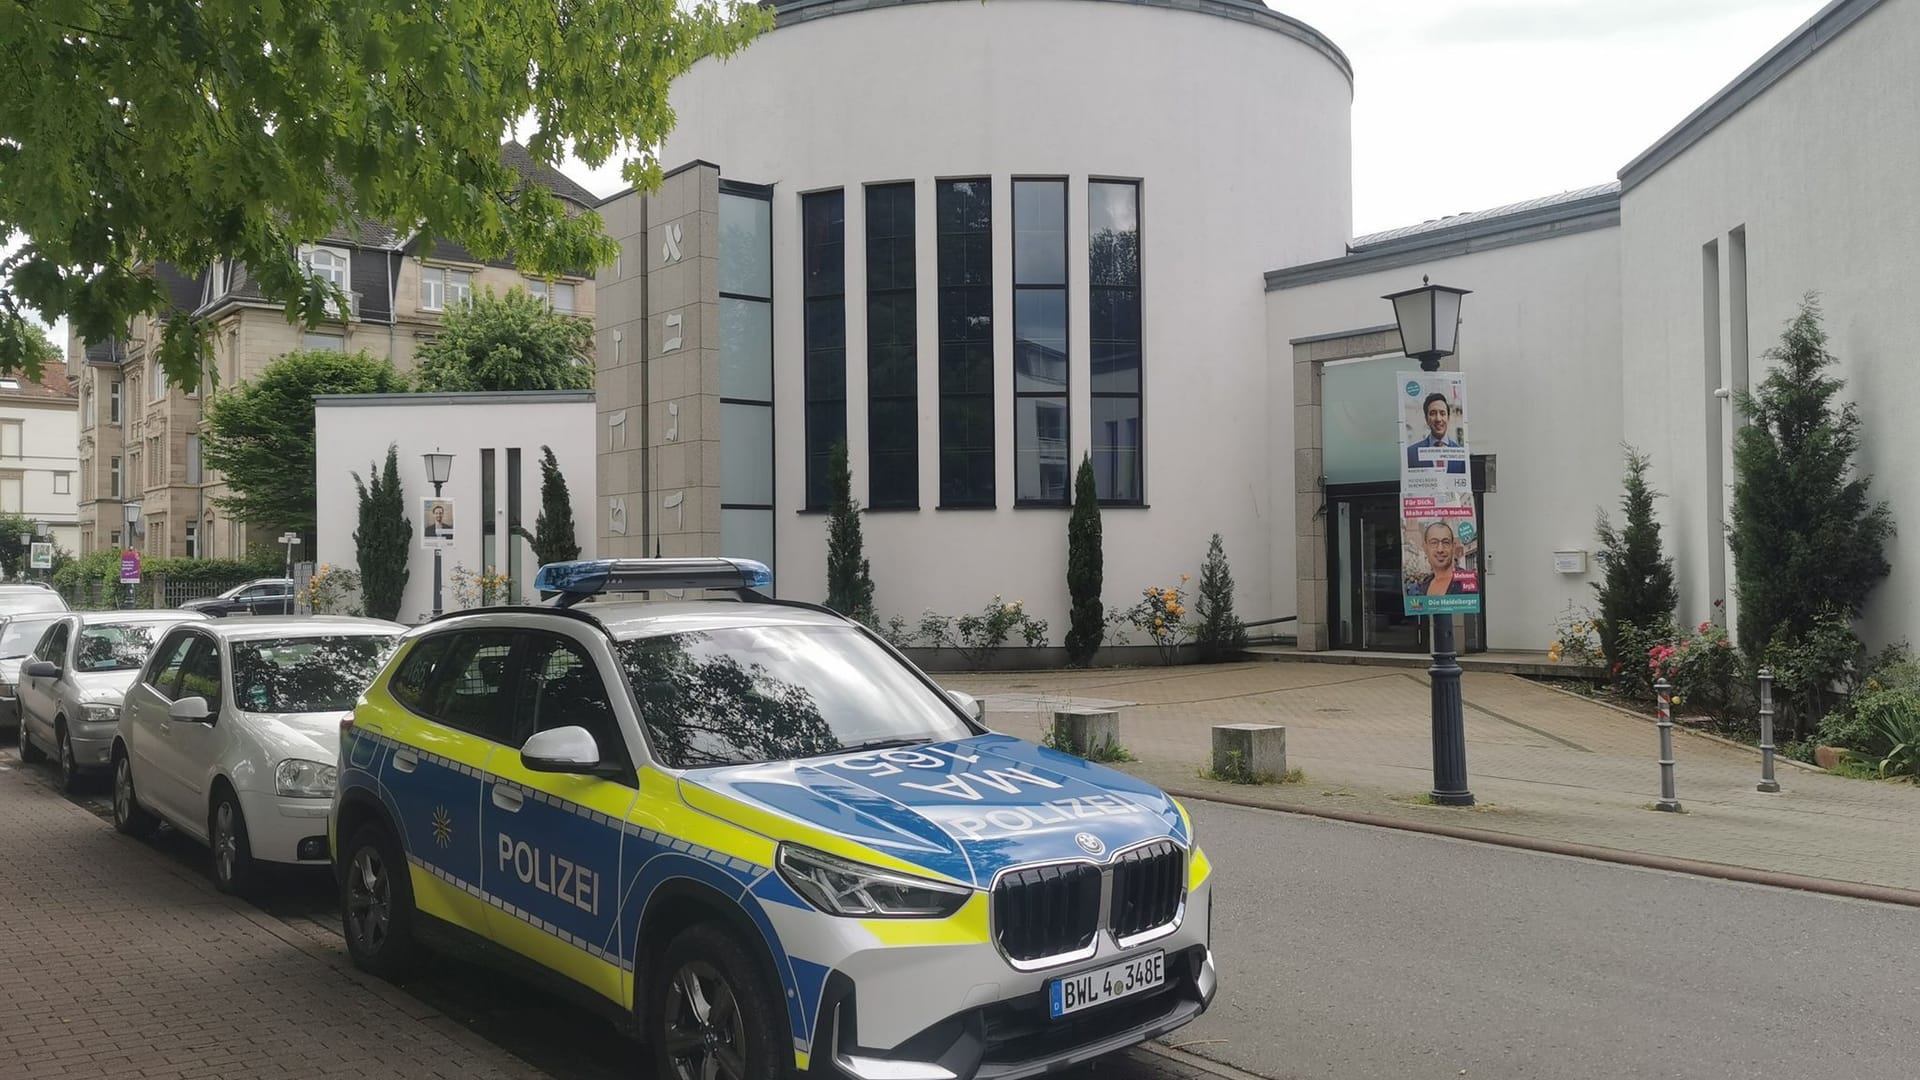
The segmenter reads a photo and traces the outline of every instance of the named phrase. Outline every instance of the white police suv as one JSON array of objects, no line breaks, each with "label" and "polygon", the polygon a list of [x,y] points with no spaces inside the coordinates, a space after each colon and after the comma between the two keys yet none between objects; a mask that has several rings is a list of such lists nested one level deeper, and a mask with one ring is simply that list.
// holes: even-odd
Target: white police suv
[{"label": "white police suv", "polygon": [[[470,942],[638,1027],[663,1080],[757,1080],[806,1074],[873,1080],[965,1080],[1033,1076],[1159,1036],[1199,1016],[1217,988],[1209,946],[1210,870],[1182,806],[1139,779],[985,729],[969,698],[947,693],[873,633],[823,608],[767,598],[767,568],[741,559],[646,559],[549,564],[535,580],[554,606],[486,609],[444,617],[411,631],[343,726],[330,828],[350,954],[363,969],[394,977],[423,944]],[[700,598],[614,603],[614,593],[698,594]]]}]

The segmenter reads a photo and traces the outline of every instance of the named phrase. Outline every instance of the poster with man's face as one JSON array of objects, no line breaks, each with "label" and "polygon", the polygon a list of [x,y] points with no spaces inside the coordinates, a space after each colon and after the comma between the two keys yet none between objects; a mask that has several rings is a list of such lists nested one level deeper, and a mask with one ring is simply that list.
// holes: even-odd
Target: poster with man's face
[{"label": "poster with man's face", "polygon": [[1396,412],[1399,417],[1399,445],[1405,610],[1406,615],[1469,614],[1480,612],[1479,539],[1476,531],[1468,438],[1468,412],[1464,376],[1457,372],[1406,372],[1396,378]]},{"label": "poster with man's face", "polygon": [[422,546],[428,549],[452,547],[454,538],[454,501],[449,498],[426,497],[421,500]]}]

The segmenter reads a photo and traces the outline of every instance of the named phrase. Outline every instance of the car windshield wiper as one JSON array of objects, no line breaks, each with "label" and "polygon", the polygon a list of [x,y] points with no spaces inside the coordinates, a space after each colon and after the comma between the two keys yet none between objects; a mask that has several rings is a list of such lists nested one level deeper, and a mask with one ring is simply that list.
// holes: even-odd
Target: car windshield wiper
[{"label": "car windshield wiper", "polygon": [[929,738],[893,738],[891,739],[878,739],[845,745],[830,753],[838,754],[871,752],[922,745],[934,741]]}]

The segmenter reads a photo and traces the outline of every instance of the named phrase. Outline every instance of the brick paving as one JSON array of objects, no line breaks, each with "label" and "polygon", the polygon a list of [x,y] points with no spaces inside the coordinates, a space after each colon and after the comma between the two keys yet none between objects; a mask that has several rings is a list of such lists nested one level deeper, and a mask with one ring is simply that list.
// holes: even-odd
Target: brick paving
[{"label": "brick paving", "polygon": [[[1647,720],[1507,674],[1468,670],[1463,681],[1470,786],[1482,805],[1467,811],[1421,805],[1415,800],[1431,787],[1429,691],[1425,671],[1402,668],[1270,662],[1218,666],[943,676],[944,684],[985,697],[992,725],[1013,734],[1035,737],[1052,708],[1077,701],[1119,705],[1122,742],[1141,759],[1122,767],[1167,787],[1225,793],[1287,807],[1370,813],[1411,821],[1436,821],[1532,837],[1821,878],[1920,890],[1920,849],[1909,841],[1920,829],[1920,785],[1843,778],[1778,762],[1779,794],[1758,793],[1758,753],[1676,728],[1677,794],[1686,814],[1662,814],[1649,809],[1659,795],[1656,728]],[[1235,722],[1285,724],[1290,763],[1307,774],[1303,783],[1250,787],[1216,784],[1197,776],[1208,758],[1211,725]]]},{"label": "brick paving", "polygon": [[398,989],[353,971],[340,956],[246,904],[220,896],[207,882],[146,845],[119,835],[97,817],[50,790],[8,756],[0,765],[0,909],[5,919],[4,976],[6,1002],[0,1006],[0,1076],[20,1080],[36,1078],[364,1077],[522,1078],[544,1075]]}]

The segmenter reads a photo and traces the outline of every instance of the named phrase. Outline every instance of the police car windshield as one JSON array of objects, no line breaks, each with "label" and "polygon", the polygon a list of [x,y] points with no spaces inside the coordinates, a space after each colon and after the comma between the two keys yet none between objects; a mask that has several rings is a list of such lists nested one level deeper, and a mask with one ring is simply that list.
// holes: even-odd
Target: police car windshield
[{"label": "police car windshield", "polygon": [[265,713],[305,713],[351,710],[359,694],[370,684],[394,646],[396,637],[381,635],[334,635],[319,637],[279,638],[236,642],[232,648],[234,702],[245,711]]},{"label": "police car windshield", "polygon": [[617,649],[657,754],[671,767],[690,768],[806,758],[881,743],[951,741],[976,734],[951,706],[895,658],[851,626],[740,626],[621,641]]}]

